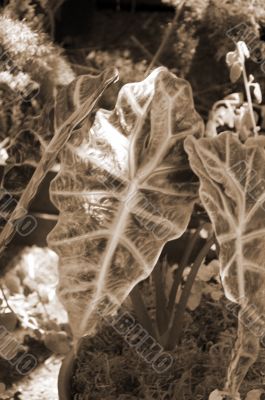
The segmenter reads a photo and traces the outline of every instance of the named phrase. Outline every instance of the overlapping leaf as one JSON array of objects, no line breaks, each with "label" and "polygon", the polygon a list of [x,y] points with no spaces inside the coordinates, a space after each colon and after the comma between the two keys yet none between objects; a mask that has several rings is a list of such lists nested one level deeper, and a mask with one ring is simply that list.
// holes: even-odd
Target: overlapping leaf
[{"label": "overlapping leaf", "polygon": [[201,136],[203,128],[202,120],[194,110],[191,89],[187,82],[174,76],[165,68],[158,68],[142,82],[125,85],[120,91],[115,109],[111,112],[102,109],[97,112],[93,126],[85,132],[81,128],[79,136],[75,135],[66,147],[62,156],[60,173],[51,184],[51,199],[60,211],[59,222],[49,236],[49,244],[60,256],[60,271],[59,294],[68,312],[75,337],[94,333],[99,320],[115,312],[134,286],[150,274],[166,241],[180,236],[187,227],[197,194],[198,183],[191,171],[183,147],[183,141],[189,135]]},{"label": "overlapping leaf", "polygon": [[185,143],[185,148],[189,155],[191,167],[200,179],[200,196],[204,206],[212,222],[220,248],[221,276],[226,296],[232,301],[241,302],[247,300],[264,311],[265,271],[265,158],[264,143],[261,138],[251,138],[244,145],[240,142],[236,135],[230,132],[225,132],[214,138],[202,138],[198,140],[189,137]]},{"label": "overlapping leaf", "polygon": [[[79,77],[66,86],[59,90],[55,99],[53,126],[53,131],[54,135],[48,144],[37,166],[32,175],[29,179],[28,183],[10,216],[8,216],[8,222],[4,227],[0,235],[0,254],[9,242],[16,227],[20,225],[27,211],[30,202],[35,195],[41,182],[49,170],[53,165],[59,153],[71,135],[73,131],[92,111],[96,103],[106,88],[117,79],[117,71],[114,69],[109,69],[97,77],[85,75]],[[2,212],[3,217],[3,208],[6,213],[7,206],[5,199],[6,191],[3,191],[1,201],[3,201]],[[18,186],[15,179],[14,187]]]}]

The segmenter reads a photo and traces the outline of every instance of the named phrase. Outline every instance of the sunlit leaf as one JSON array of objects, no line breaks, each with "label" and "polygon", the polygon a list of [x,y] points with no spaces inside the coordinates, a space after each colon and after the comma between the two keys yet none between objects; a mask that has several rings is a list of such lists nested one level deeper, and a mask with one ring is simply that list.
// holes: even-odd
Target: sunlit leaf
[{"label": "sunlit leaf", "polygon": [[238,47],[240,51],[244,56],[244,57],[248,58],[250,57],[250,53],[248,48],[245,42],[243,41],[239,41],[237,44]]},{"label": "sunlit leaf", "polygon": [[258,103],[260,104],[262,101],[262,95],[260,85],[257,83],[253,83],[252,85],[254,88],[253,92],[257,102]]},{"label": "sunlit leaf", "polygon": [[258,139],[252,138],[243,145],[236,136],[230,132],[225,132],[214,138],[202,138],[198,140],[194,138],[187,138],[185,148],[189,155],[191,167],[200,179],[200,196],[203,204],[212,222],[220,248],[221,277],[226,296],[231,300],[237,302],[239,298],[244,298],[253,303],[258,308],[264,311],[264,299],[261,293],[265,291],[264,274],[265,250],[265,152]]},{"label": "sunlit leaf", "polygon": [[239,60],[239,56],[237,51],[231,51],[226,54],[226,64],[231,67],[233,64]]},{"label": "sunlit leaf", "polygon": [[176,77],[165,68],[158,68],[142,82],[125,85],[120,91],[115,109],[111,112],[100,109],[96,114],[94,123],[90,130],[82,129],[73,136],[62,155],[60,172],[51,185],[51,199],[60,211],[59,222],[48,238],[49,244],[60,256],[60,271],[59,295],[69,314],[70,321],[75,337],[94,333],[99,321],[115,312],[136,284],[150,274],[166,241],[181,236],[187,227],[197,194],[198,183],[191,172],[183,146],[184,139],[189,135],[201,136],[203,129],[201,118],[195,113],[190,86],[186,81]]}]

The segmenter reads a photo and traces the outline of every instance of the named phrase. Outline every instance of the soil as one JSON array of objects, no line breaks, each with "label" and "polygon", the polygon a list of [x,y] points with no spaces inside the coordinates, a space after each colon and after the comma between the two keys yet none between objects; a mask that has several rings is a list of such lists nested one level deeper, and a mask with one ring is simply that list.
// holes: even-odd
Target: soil
[{"label": "soil", "polygon": [[[105,325],[96,337],[90,339],[85,337],[79,350],[76,368],[72,381],[72,398],[80,400],[139,400],[206,400],[211,391],[217,388],[221,389],[225,383],[226,370],[236,336],[237,326],[236,307],[232,307],[224,297],[218,302],[212,300],[208,296],[204,296],[199,306],[195,311],[186,313],[183,332],[181,341],[174,351],[168,353],[175,359],[172,365],[165,373],[159,373],[148,363],[131,347],[126,343],[123,337],[118,335],[111,326]],[[265,348],[262,348],[258,360],[250,370],[241,388],[243,399],[249,391],[255,388],[265,390],[265,375],[263,366],[265,354]]]}]

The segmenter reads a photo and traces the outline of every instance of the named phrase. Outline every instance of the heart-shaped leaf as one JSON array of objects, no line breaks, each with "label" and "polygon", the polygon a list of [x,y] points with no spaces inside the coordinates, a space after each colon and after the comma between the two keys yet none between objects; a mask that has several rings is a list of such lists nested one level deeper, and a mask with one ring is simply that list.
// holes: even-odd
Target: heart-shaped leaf
[{"label": "heart-shaped leaf", "polygon": [[94,123],[90,130],[81,129],[78,135],[73,136],[62,155],[60,172],[51,185],[51,199],[60,211],[59,222],[48,238],[50,247],[56,251],[60,257],[60,271],[59,295],[68,312],[73,332],[77,338],[85,334],[93,334],[102,318],[115,313],[134,286],[150,274],[166,241],[180,236],[186,230],[197,194],[198,183],[190,169],[183,147],[183,141],[189,135],[201,136],[203,129],[202,120],[194,109],[191,88],[185,80],[178,78],[162,67],[157,69],[142,82],[125,85],[120,91],[115,109],[111,112],[102,109],[97,112]]}]

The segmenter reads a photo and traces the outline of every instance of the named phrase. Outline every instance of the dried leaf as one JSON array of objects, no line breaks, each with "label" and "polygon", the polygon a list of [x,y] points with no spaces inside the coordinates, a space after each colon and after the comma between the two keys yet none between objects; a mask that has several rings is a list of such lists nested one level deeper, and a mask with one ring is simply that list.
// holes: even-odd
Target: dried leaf
[{"label": "dried leaf", "polygon": [[265,209],[265,155],[264,148],[259,145],[259,141],[252,138],[251,142],[242,144],[237,137],[229,132],[225,132],[214,138],[204,138],[197,140],[193,138],[187,138],[185,148],[189,155],[191,166],[200,179],[200,196],[204,206],[212,222],[220,248],[221,278],[227,298],[236,302],[240,299],[245,298],[264,311],[264,300],[260,294],[260,290],[264,289]]},{"label": "dried leaf", "polygon": [[59,222],[48,238],[50,247],[56,251],[60,258],[59,274],[60,272],[59,295],[68,312],[72,329],[76,338],[86,334],[93,334],[100,320],[115,312],[136,284],[150,274],[166,241],[181,236],[187,227],[197,194],[197,182],[190,170],[187,158],[183,149],[183,141],[189,135],[201,135],[203,128],[201,119],[195,111],[190,86],[186,81],[176,77],[165,68],[158,68],[142,82],[125,85],[120,91],[115,109],[111,112],[102,109],[97,112],[93,126],[88,131],[80,130],[66,147],[62,155],[61,170],[51,185],[51,199],[60,211]]}]

